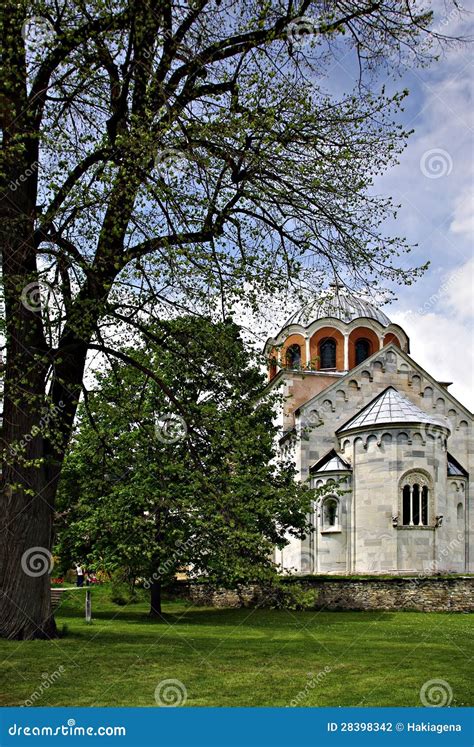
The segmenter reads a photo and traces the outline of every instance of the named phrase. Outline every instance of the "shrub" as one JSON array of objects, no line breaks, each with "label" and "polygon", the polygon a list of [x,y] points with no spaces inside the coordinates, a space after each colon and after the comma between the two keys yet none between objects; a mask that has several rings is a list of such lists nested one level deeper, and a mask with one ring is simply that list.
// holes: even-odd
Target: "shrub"
[{"label": "shrub", "polygon": [[283,609],[295,611],[310,610],[315,608],[318,595],[318,591],[315,589],[307,588],[303,585],[299,583],[286,584],[280,582],[271,589],[264,605],[272,609]]}]

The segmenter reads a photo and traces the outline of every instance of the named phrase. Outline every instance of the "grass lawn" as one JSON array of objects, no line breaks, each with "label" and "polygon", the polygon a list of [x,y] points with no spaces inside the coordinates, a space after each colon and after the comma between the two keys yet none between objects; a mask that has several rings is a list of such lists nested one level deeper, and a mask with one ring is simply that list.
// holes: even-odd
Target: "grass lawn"
[{"label": "grass lawn", "polygon": [[[93,588],[93,622],[87,625],[83,618],[81,592],[63,603],[56,617],[59,627],[65,626],[65,636],[55,641],[0,642],[0,705],[21,705],[36,692],[42,693],[32,704],[43,706],[155,706],[155,688],[164,679],[179,680],[186,688],[188,706],[285,706],[297,703],[302,706],[421,706],[420,689],[427,680],[444,680],[452,690],[452,706],[474,705],[469,679],[472,650],[472,617],[462,614],[391,612],[293,612],[249,609],[229,610],[190,607],[181,602],[165,603],[165,623],[153,623],[146,618],[146,601],[120,608],[109,601],[109,588]],[[59,670],[47,689],[41,682]]]}]

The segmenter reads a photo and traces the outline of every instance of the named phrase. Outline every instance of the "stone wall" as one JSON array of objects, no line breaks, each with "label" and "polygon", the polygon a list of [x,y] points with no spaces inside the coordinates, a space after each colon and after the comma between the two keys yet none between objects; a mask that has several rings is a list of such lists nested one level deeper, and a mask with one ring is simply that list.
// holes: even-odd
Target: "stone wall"
[{"label": "stone wall", "polygon": [[[373,578],[305,578],[295,579],[286,583],[293,583],[297,581],[307,589],[314,589],[318,592],[315,609],[324,609],[329,611],[346,610],[403,610],[445,612],[474,612],[474,576],[440,577],[415,577]],[[203,583],[177,582],[171,590],[172,595],[188,599],[197,605],[219,607],[242,607],[265,606],[268,595],[258,585],[243,587],[237,590],[217,589]]]}]

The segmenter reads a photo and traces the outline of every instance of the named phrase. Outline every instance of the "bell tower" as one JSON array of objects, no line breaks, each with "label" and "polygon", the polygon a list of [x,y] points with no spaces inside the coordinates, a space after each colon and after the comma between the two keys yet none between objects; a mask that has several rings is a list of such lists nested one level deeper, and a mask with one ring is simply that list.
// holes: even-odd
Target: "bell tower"
[{"label": "bell tower", "polygon": [[368,357],[390,343],[394,343],[404,351],[409,353],[409,340],[402,327],[393,323],[377,305],[360,296],[355,296],[337,284],[331,284],[329,288],[294,312],[276,335],[267,340],[264,351],[268,364],[269,381],[277,383],[283,379],[289,399],[286,408],[286,420],[304,402],[332,384],[335,380],[361,364]]}]

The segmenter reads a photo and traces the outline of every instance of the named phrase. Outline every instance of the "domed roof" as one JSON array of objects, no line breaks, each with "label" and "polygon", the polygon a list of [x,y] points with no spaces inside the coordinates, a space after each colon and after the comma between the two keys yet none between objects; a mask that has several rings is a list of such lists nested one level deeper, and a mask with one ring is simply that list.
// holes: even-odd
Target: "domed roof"
[{"label": "domed roof", "polygon": [[448,421],[444,418],[429,415],[414,404],[393,387],[389,386],[357,414],[338,429],[337,433],[349,431],[353,429],[384,425],[385,426],[403,424],[422,424],[426,427],[440,427],[449,430]]},{"label": "domed roof", "polygon": [[326,317],[334,318],[347,323],[362,317],[374,319],[384,326],[391,325],[391,320],[376,306],[360,297],[356,297],[350,294],[346,290],[333,288],[325,292],[292,314],[283,327],[293,324],[298,324],[306,327],[313,322]]}]

